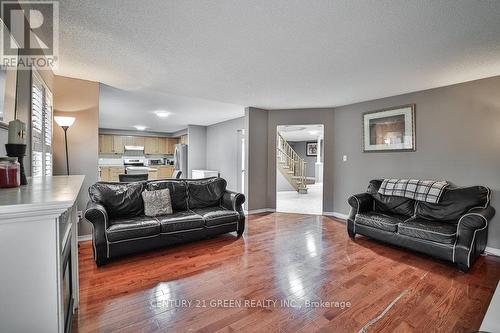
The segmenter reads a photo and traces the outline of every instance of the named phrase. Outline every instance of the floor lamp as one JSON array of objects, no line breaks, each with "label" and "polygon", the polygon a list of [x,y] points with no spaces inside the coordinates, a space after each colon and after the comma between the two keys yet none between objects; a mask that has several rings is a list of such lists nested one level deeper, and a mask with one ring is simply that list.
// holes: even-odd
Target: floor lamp
[{"label": "floor lamp", "polygon": [[68,152],[67,135],[67,131],[70,126],[72,126],[75,121],[75,118],[73,117],[59,116],[55,116],[54,119],[57,124],[64,130],[65,148],[66,156],[66,160],[67,174],[69,177],[69,165]]}]

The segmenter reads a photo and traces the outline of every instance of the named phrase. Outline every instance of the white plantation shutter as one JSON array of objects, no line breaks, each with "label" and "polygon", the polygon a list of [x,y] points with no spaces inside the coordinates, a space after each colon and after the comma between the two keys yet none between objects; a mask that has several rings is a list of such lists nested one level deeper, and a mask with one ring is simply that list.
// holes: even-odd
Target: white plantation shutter
[{"label": "white plantation shutter", "polygon": [[31,134],[32,138],[32,177],[48,176],[52,176],[52,103],[53,101],[52,94],[39,75],[33,69],[32,76],[32,83],[31,106],[32,112],[31,116],[32,128]]}]

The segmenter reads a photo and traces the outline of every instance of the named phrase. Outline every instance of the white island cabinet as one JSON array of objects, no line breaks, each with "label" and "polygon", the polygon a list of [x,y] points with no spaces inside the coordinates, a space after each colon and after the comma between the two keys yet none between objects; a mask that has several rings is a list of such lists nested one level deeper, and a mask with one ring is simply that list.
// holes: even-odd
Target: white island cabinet
[{"label": "white island cabinet", "polygon": [[81,188],[84,176],[55,176],[28,179],[29,185],[16,188],[0,189],[0,332],[67,332],[72,315],[78,304],[78,262],[77,239],[77,218],[76,199]]}]

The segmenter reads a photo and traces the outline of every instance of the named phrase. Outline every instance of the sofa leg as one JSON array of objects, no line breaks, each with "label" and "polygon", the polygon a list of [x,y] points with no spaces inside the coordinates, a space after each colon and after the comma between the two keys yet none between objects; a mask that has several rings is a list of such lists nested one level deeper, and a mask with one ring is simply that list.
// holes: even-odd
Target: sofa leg
[{"label": "sofa leg", "polygon": [[243,231],[239,232],[241,231],[237,231],[237,238],[239,238],[243,235]]},{"label": "sofa leg", "polygon": [[460,271],[464,273],[468,272],[469,268],[467,265],[459,263],[457,263],[457,266]]},{"label": "sofa leg", "polygon": [[355,239],[355,235],[357,235],[352,231],[348,229],[348,234],[350,238],[354,240]]},{"label": "sofa leg", "polygon": [[107,262],[107,260],[100,259],[96,259],[98,260],[95,260],[97,266],[100,267],[106,264]]}]

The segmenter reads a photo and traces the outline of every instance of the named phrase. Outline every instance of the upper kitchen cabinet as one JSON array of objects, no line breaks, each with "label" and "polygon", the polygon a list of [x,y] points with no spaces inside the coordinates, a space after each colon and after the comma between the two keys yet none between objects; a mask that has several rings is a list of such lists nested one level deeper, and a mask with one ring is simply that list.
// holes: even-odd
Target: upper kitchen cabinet
[{"label": "upper kitchen cabinet", "polygon": [[111,135],[99,135],[99,152],[105,154],[122,154],[124,151],[124,144],[123,139],[121,136]]},{"label": "upper kitchen cabinet", "polygon": [[122,154],[124,151],[124,144],[123,137],[121,136],[113,135],[113,152]]},{"label": "upper kitchen cabinet", "polygon": [[167,154],[169,154],[173,155],[175,152],[175,146],[178,142],[179,144],[179,139],[175,138],[168,138],[167,141]]},{"label": "upper kitchen cabinet", "polygon": [[165,137],[160,137],[159,140],[159,153],[162,154],[169,154],[168,149],[168,141],[169,139]]},{"label": "upper kitchen cabinet", "polygon": [[160,149],[159,140],[161,138],[155,137],[145,137],[144,142],[145,140],[144,149],[144,153],[147,154],[160,154]]},{"label": "upper kitchen cabinet", "polygon": [[179,143],[182,144],[188,144],[188,135],[186,134],[184,135],[182,135],[179,140]]},{"label": "upper kitchen cabinet", "polygon": [[144,147],[145,146],[145,142],[144,137],[132,136],[123,136],[124,144],[124,146],[140,146]]}]

